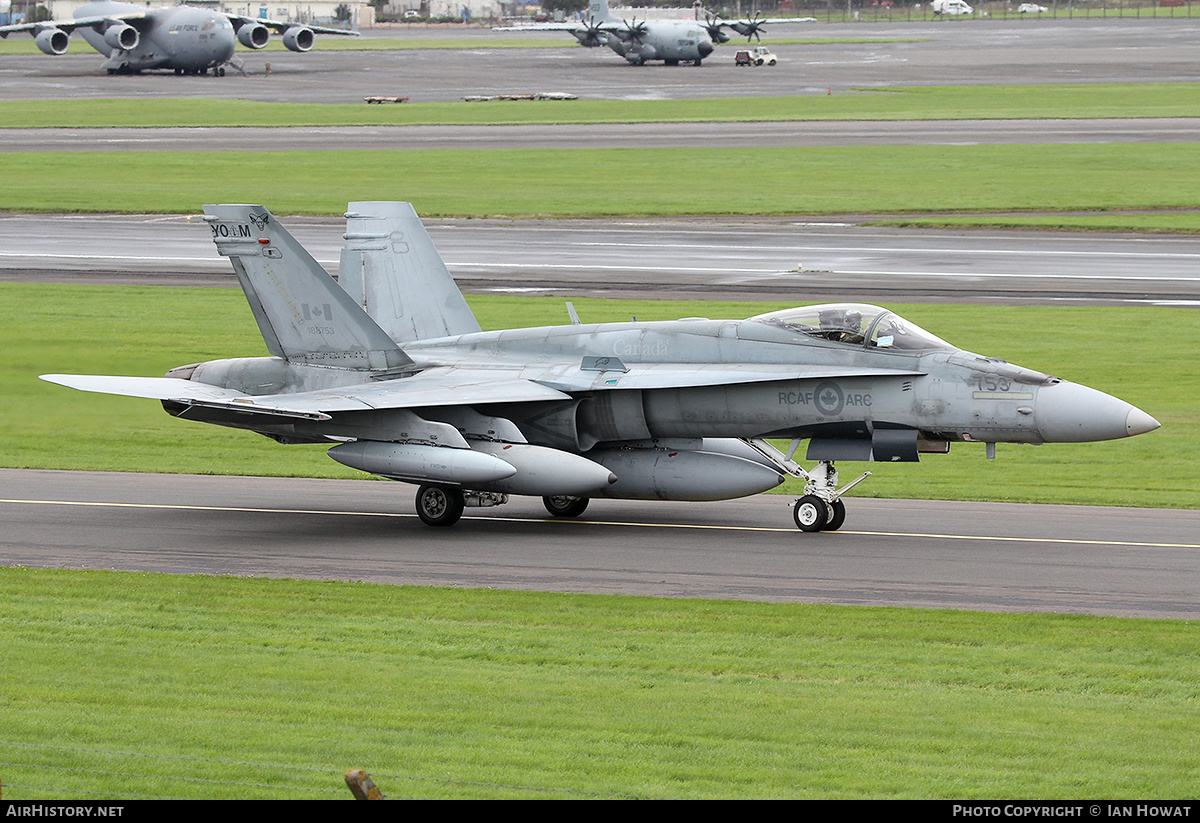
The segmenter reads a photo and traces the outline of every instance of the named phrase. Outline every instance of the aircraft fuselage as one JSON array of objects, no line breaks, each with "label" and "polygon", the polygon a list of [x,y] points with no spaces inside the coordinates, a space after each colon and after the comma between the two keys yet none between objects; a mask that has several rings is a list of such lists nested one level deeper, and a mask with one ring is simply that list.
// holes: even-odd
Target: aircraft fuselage
[{"label": "aircraft fuselage", "polygon": [[[1033,443],[1117,439],[1135,433],[1140,421],[1133,406],[1104,393],[1038,372],[954,348],[910,352],[807,339],[755,321],[690,321],[561,326],[479,333],[411,343],[405,349],[423,371],[451,374],[483,373],[535,381],[571,394],[573,401],[501,405],[492,412],[515,422],[530,443],[583,453],[603,443],[669,438],[816,438],[834,459],[871,459],[868,447],[874,439],[877,459],[881,441],[908,439],[892,459],[915,459],[915,446],[962,441]],[[199,364],[171,374],[257,396],[330,389],[362,383],[362,373],[286,362],[278,358],[243,358]],[[303,440],[356,436],[345,424],[360,412],[323,422],[293,421],[282,427],[213,410],[188,409],[187,417]],[[694,373],[695,386],[657,385],[660,369],[677,385],[681,371]],[[379,410],[373,425],[389,413]],[[908,432],[904,437],[876,432]]]},{"label": "aircraft fuselage", "polygon": [[[158,69],[174,69],[181,72],[193,73],[225,64],[234,54],[235,36],[232,24],[226,16],[208,10],[186,6],[149,10],[147,24],[141,28],[139,42],[133,49],[125,50],[114,47],[101,32],[89,27],[81,27],[78,32],[95,50],[111,58],[121,51],[120,65],[109,68],[131,71]],[[125,14],[148,10],[135,5],[100,0],[80,6],[74,13],[76,19],[105,15]]]},{"label": "aircraft fuselage", "polygon": [[646,33],[639,38],[623,39],[621,35],[607,32],[604,36],[607,46],[631,63],[640,64],[648,60],[662,60],[668,63],[690,62],[697,64],[713,52],[714,48],[711,38],[703,27],[694,22],[684,21],[654,21],[644,24]]}]

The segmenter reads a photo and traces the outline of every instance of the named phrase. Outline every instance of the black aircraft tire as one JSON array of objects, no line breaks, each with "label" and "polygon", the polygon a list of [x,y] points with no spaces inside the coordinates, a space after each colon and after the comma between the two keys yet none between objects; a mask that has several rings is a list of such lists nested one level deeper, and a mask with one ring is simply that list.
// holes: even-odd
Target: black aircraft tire
[{"label": "black aircraft tire", "polygon": [[814,495],[805,495],[796,502],[793,513],[796,524],[803,532],[817,532],[827,528],[830,516],[829,508],[825,501]]},{"label": "black aircraft tire", "polygon": [[416,496],[416,510],[419,517],[426,525],[438,527],[451,526],[458,522],[463,513],[465,505],[462,490],[455,487],[427,484],[419,487]]},{"label": "black aircraft tire", "polygon": [[543,503],[548,512],[555,517],[564,518],[574,518],[582,515],[588,506],[590,499],[585,497],[575,498],[564,496],[543,496]]},{"label": "black aircraft tire", "polygon": [[845,519],[846,511],[844,503],[840,499],[834,501],[829,505],[830,511],[829,519],[823,530],[831,531],[835,531],[841,528]]}]

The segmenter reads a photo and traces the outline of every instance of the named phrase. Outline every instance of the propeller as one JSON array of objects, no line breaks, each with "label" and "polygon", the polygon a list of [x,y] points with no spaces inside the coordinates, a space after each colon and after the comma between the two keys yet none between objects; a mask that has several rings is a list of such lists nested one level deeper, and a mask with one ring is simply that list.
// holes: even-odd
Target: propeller
[{"label": "propeller", "polygon": [[719,17],[706,11],[706,21],[704,25],[711,39],[715,43],[724,43],[730,40],[730,36],[723,31],[722,27],[727,24],[721,21]]},{"label": "propeller", "polygon": [[618,35],[623,40],[641,43],[648,31],[648,27],[645,21],[639,22],[634,18],[632,23],[623,19],[626,27],[626,30]]},{"label": "propeller", "polygon": [[583,31],[573,32],[582,44],[589,46],[597,46],[601,45],[601,34],[602,30],[595,17],[592,15],[584,25]]},{"label": "propeller", "polygon": [[755,18],[734,22],[729,24],[732,28],[740,34],[747,36],[747,42],[753,37],[761,42],[760,30],[763,28],[765,21],[761,20],[761,12],[755,14]]}]

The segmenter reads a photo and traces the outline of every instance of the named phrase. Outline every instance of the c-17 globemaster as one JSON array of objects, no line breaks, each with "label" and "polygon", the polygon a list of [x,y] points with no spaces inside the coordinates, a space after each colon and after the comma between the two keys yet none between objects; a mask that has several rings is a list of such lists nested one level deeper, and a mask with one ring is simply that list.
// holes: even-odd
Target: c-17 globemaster
[{"label": "c-17 globemaster", "polygon": [[91,0],[76,9],[72,20],[57,20],[0,26],[0,39],[17,32],[30,33],[41,52],[59,56],[68,50],[70,33],[78,31],[95,50],[109,58],[102,66],[111,74],[125,74],[157,69],[173,70],[177,74],[206,74],[210,69],[222,76],[238,42],[251,49],[261,49],[267,45],[272,31],[281,35],[284,45],[291,51],[306,52],[313,47],[315,34],[358,36],[354,31],[255,18],[184,5],[154,8],[107,0]]},{"label": "c-17 globemaster", "polygon": [[[271,355],[182,365],[159,378],[52,374],[42,378],[75,389],[157,399],[174,416],[258,432],[282,443],[325,443],[332,459],[372,474],[417,484],[416,509],[424,523],[443,527],[457,522],[466,506],[502,505],[510,495],[542,496],[551,515],[579,517],[593,497],[703,501],[742,497],[772,489],[790,475],[807,481],[793,518],[804,531],[836,530],[846,517],[842,495],[869,473],[840,488],[834,461],[916,461],[920,452],[948,452],[951,442],[981,441],[992,458],[996,443],[1057,443],[1118,439],[1158,428],[1151,415],[1100,391],[959,349],[886,309],[863,304],[825,304],[777,311],[741,320],[684,319],[676,321],[582,324],[572,309],[570,325],[482,332],[411,205],[397,202],[350,202],[338,282],[259,205],[206,205],[204,214],[219,252],[230,259]],[[791,459],[803,439],[815,468],[807,471]],[[767,444],[766,437],[792,441],[785,453]]]}]

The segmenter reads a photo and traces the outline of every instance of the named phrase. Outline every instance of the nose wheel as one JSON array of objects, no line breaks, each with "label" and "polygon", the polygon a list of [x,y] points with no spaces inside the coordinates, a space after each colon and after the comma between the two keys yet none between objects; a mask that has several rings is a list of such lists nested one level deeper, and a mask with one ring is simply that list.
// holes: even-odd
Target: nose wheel
[{"label": "nose wheel", "polygon": [[836,531],[843,525],[846,513],[845,505],[839,498],[828,502],[817,496],[811,494],[804,496],[795,503],[793,514],[796,525],[803,531],[809,532],[826,531]]},{"label": "nose wheel", "polygon": [[814,532],[823,530],[830,517],[830,507],[825,501],[814,495],[805,495],[796,502],[793,513],[796,524],[802,531]]},{"label": "nose wheel", "polygon": [[832,461],[822,461],[812,471],[802,473],[806,480],[805,493],[795,504],[793,514],[797,526],[803,531],[809,532],[826,531],[836,531],[843,525],[846,515],[846,507],[841,498],[851,488],[872,474],[868,471],[842,488],[837,488],[838,480],[838,473]]}]

